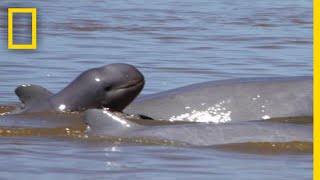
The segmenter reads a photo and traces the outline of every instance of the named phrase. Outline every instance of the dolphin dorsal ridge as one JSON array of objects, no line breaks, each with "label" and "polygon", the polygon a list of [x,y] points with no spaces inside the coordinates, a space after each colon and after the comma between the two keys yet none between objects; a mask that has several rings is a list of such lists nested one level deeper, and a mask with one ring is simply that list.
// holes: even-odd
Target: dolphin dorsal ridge
[{"label": "dolphin dorsal ridge", "polygon": [[18,97],[21,102],[24,103],[25,106],[27,106],[37,101],[51,97],[54,94],[42,86],[31,84],[25,84],[27,85],[22,85],[18,86],[15,90],[15,93]]}]

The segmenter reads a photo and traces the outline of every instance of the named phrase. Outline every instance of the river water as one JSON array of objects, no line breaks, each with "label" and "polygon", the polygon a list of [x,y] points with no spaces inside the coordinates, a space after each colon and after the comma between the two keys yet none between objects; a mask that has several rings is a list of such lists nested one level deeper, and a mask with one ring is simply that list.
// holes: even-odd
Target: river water
[{"label": "river water", "polygon": [[[208,1],[204,0],[168,1],[156,0],[152,1],[116,1],[98,0],[84,1],[58,0],[54,1],[44,0],[39,1],[5,0],[0,2],[0,105],[14,105],[18,100],[14,93],[15,87],[20,84],[31,83],[41,85],[55,92],[59,91],[81,72],[87,69],[117,62],[134,64],[145,75],[146,84],[142,94],[148,94],[203,81],[243,77],[312,75],[312,1],[302,0],[265,1],[241,0],[237,1],[225,0]],[[283,145],[287,148],[263,144],[249,145],[232,148],[188,147],[173,144],[128,142],[115,139],[103,141],[84,137],[75,133],[68,135],[59,132],[47,134],[45,129],[28,133],[0,133],[0,179],[55,179],[59,178],[72,179],[196,179],[312,179],[312,157],[310,145],[305,148],[294,148],[298,145]],[[7,50],[7,7],[37,7],[38,18],[37,50]],[[16,25],[28,33],[16,35],[17,42],[27,40],[30,29],[28,25]]]}]

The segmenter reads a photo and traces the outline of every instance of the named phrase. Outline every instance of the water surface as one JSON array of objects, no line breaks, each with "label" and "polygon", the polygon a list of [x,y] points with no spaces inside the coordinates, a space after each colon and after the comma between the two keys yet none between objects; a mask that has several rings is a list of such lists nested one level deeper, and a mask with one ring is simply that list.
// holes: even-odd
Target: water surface
[{"label": "water surface", "polygon": [[[48,0],[36,1],[6,0],[0,2],[0,104],[9,105],[15,104],[18,100],[13,91],[18,84],[32,83],[41,85],[55,92],[64,87],[81,72],[87,69],[116,62],[123,62],[133,64],[141,70],[147,79],[143,94],[148,94],[189,84],[211,80],[246,77],[312,75],[312,1],[303,0],[265,1],[242,0],[238,1],[208,1],[204,0],[196,1],[115,1],[98,0],[84,1],[58,0],[53,2]],[[214,148],[187,147],[175,145],[139,143],[135,142],[90,140],[82,137],[41,134],[37,136],[22,135],[1,137],[0,158],[0,179],[24,179],[28,178],[55,179],[62,177],[68,179],[104,179],[108,178],[119,179],[131,178],[160,179],[235,179],[312,179],[312,153],[269,153],[260,149],[256,153]],[[7,50],[7,7],[36,7],[38,11],[38,49],[34,51],[24,50]],[[17,35],[17,42],[28,39],[29,35]],[[24,24],[16,27],[29,28]],[[20,32],[31,32],[27,29]]]}]

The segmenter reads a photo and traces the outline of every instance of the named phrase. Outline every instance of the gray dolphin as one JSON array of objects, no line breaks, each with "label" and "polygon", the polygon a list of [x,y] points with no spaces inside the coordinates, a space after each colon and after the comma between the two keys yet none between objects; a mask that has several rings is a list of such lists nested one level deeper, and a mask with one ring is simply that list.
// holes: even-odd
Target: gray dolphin
[{"label": "gray dolphin", "polygon": [[155,126],[145,126],[136,124],[110,111],[106,110],[90,109],[85,112],[85,121],[89,126],[87,133],[89,136],[110,137],[153,140],[166,140],[199,146],[205,146],[229,144],[236,143],[263,142],[280,142],[282,143],[295,141],[308,142],[313,142],[313,129],[311,125],[299,125],[287,123],[280,123],[264,121],[239,122],[235,123],[222,123],[218,124],[212,123],[199,123],[179,125]]},{"label": "gray dolphin", "polygon": [[195,84],[153,94],[139,97],[136,99],[123,110],[128,114],[138,114],[145,118],[159,120],[182,121],[205,122],[217,122],[258,120],[274,118],[289,117],[313,116],[313,81],[312,77],[307,77],[281,77],[259,78],[247,78],[227,80],[213,81]]},{"label": "gray dolphin", "polygon": [[13,111],[12,113],[39,112],[68,111],[82,111],[91,108],[98,108],[107,107],[115,111],[122,111],[141,91],[144,85],[144,77],[134,66],[127,64],[117,63],[87,70],[81,74],[66,87],[58,93],[54,94],[40,86],[34,85],[20,85],[15,91],[24,106]]},{"label": "gray dolphin", "polygon": [[[258,78],[247,78],[226,80],[212,81],[190,85],[149,95],[139,96],[130,104],[124,109],[124,113],[140,115],[143,118],[159,120],[180,121],[207,122],[217,122],[237,121],[260,120],[264,119],[277,118],[313,116],[313,79],[309,76],[298,76],[296,77],[280,77]],[[40,87],[35,86],[34,91],[40,92],[35,94],[44,94],[43,91],[47,92]],[[28,89],[25,94],[30,94]],[[22,96],[17,93],[18,97]]]}]

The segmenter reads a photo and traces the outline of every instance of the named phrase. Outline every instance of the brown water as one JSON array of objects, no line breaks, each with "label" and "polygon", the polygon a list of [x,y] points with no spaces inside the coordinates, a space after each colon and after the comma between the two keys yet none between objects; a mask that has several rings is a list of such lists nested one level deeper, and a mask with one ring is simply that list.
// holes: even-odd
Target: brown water
[{"label": "brown water", "polygon": [[[312,1],[301,0],[235,1],[190,1],[112,1],[100,0],[82,1],[58,0],[53,2],[48,0],[36,1],[6,0],[0,2],[0,105],[14,105],[18,100],[13,92],[16,85],[28,83],[40,84],[55,92],[64,87],[81,72],[87,69],[116,62],[123,62],[135,65],[145,74],[147,84],[142,93],[146,94],[204,81],[240,77],[312,75]],[[127,140],[112,138],[105,140],[86,138],[77,122],[75,115],[54,115],[43,114],[34,116],[0,117],[1,123],[8,126],[0,128],[0,179],[55,179],[59,178],[72,179],[196,179],[312,179],[312,144],[300,142],[284,143],[263,143],[233,144],[221,147],[193,147],[183,146],[177,143],[134,140]],[[36,7],[38,11],[38,47],[37,51],[7,50],[7,7]],[[18,25],[24,21],[17,21],[15,27],[26,28],[18,32],[31,32],[28,25]],[[28,41],[28,35],[16,35],[17,42]],[[64,122],[64,127],[56,127],[50,118],[58,119],[59,123]],[[0,111],[8,111],[3,106]]]}]

